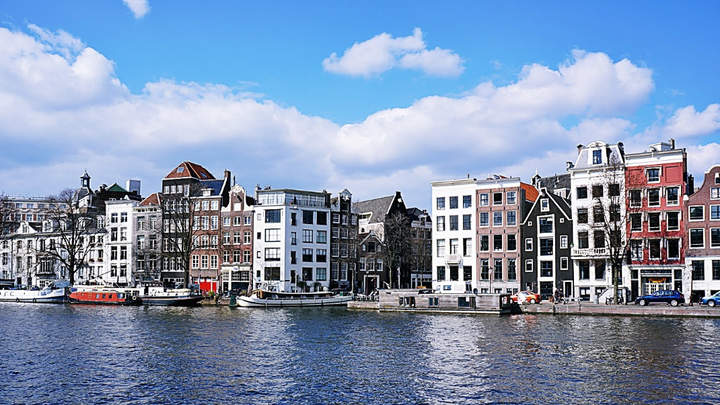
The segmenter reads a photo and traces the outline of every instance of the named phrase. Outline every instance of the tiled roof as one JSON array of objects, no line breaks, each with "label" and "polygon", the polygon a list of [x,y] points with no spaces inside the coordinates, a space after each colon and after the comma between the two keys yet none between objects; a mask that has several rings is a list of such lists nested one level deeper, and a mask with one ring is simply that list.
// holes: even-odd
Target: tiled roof
[{"label": "tiled roof", "polygon": [[216,196],[221,194],[223,183],[224,185],[224,179],[222,180],[205,180],[200,182],[200,186],[197,192],[198,195],[202,195],[202,190],[207,189],[212,189],[212,196]]},{"label": "tiled roof", "polygon": [[153,193],[143,200],[140,204],[140,205],[145,206],[156,205],[160,205],[160,197],[159,193]]},{"label": "tiled roof", "polygon": [[548,190],[567,189],[571,188],[571,181],[570,174],[560,174],[562,175],[557,175],[543,178],[539,178],[536,186],[538,189],[543,188],[547,188]]},{"label": "tiled roof", "polygon": [[383,223],[388,212],[394,200],[395,196],[388,196],[370,200],[360,201],[353,204],[356,208],[358,214],[368,213],[372,213],[369,223]]},{"label": "tiled roof", "polygon": [[533,202],[537,200],[539,194],[537,189],[531,185],[521,182],[521,188],[526,191],[525,192],[525,199],[529,201]]},{"label": "tiled roof", "polygon": [[195,178],[201,180],[214,180],[215,178],[209,171],[202,166],[188,161],[184,161],[179,165],[165,177],[165,179],[182,178]]}]

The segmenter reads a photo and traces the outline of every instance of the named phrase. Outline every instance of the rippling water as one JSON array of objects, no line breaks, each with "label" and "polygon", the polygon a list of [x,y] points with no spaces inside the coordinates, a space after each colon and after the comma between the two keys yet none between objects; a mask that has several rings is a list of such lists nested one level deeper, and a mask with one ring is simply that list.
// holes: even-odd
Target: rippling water
[{"label": "rippling water", "polygon": [[382,313],[336,309],[261,309],[73,306],[60,305],[0,304],[0,403],[17,404],[417,404],[519,403],[538,404],[677,404],[720,403],[720,373],[714,365],[719,356],[720,321],[702,319],[545,316],[519,315],[510,317]]}]

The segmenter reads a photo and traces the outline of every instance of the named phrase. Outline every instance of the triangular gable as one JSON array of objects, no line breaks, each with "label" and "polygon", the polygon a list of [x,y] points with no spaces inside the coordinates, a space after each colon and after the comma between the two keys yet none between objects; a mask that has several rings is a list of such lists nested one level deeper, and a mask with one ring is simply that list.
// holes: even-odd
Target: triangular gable
[{"label": "triangular gable", "polygon": [[[560,211],[566,219],[571,220],[571,216],[563,209],[557,201],[556,198],[565,199],[555,194],[548,192],[546,188],[542,188],[537,194],[536,200],[533,203],[532,207],[528,211],[526,215],[521,224],[521,225],[525,225],[528,219],[534,211],[536,207],[539,203],[541,198],[549,198],[552,202]],[[570,205],[566,203],[567,209],[570,210],[571,209]]]},{"label": "triangular gable", "polygon": [[127,193],[127,191],[116,183],[113,184],[106,190],[112,192],[116,192]]},{"label": "triangular gable", "polygon": [[214,180],[215,178],[209,171],[202,166],[188,161],[183,162],[170,172],[165,178],[166,179],[189,178],[193,178],[201,180]]}]

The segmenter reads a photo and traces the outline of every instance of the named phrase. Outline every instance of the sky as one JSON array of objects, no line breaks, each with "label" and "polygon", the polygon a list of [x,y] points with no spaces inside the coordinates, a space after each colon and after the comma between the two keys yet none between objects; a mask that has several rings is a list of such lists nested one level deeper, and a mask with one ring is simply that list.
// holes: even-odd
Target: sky
[{"label": "sky", "polygon": [[218,178],[229,169],[239,184],[251,191],[256,185],[337,193],[348,188],[356,201],[382,197],[401,191],[408,206],[430,209],[431,181],[473,177],[483,179],[494,173],[528,180],[536,172],[544,176],[565,173],[566,162],[576,160],[578,144],[623,142],[628,153],[645,151],[650,144],[672,138],[688,152],[688,169],[700,182],[706,169],[720,162],[720,4],[716,1],[552,1],[401,1],[83,0],[4,0],[0,5],[0,194],[41,196],[80,186],[80,177],[86,169],[94,187],[141,179],[143,196],[160,190],[161,180],[183,160],[201,164]]}]

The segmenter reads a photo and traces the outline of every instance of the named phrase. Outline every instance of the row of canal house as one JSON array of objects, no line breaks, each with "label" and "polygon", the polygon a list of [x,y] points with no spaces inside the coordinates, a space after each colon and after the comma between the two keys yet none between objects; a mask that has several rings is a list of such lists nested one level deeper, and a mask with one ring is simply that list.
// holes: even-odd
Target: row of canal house
[{"label": "row of canal house", "polygon": [[584,300],[594,300],[612,285],[613,265],[618,269],[619,285],[635,297],[662,289],[677,289],[696,297],[720,291],[720,166],[715,166],[706,173],[702,187],[695,191],[692,176],[687,173],[687,154],[672,141],[652,144],[645,152],[626,154],[622,143],[610,144],[594,142],[586,146],[579,145],[576,162],[567,162],[567,173],[546,178],[535,175],[529,185],[516,178],[496,176],[481,180],[470,178],[432,183],[433,221],[436,226],[433,238],[433,287],[444,292],[476,291],[482,293],[513,293],[519,290],[532,290],[548,297],[557,289],[566,296]]}]

